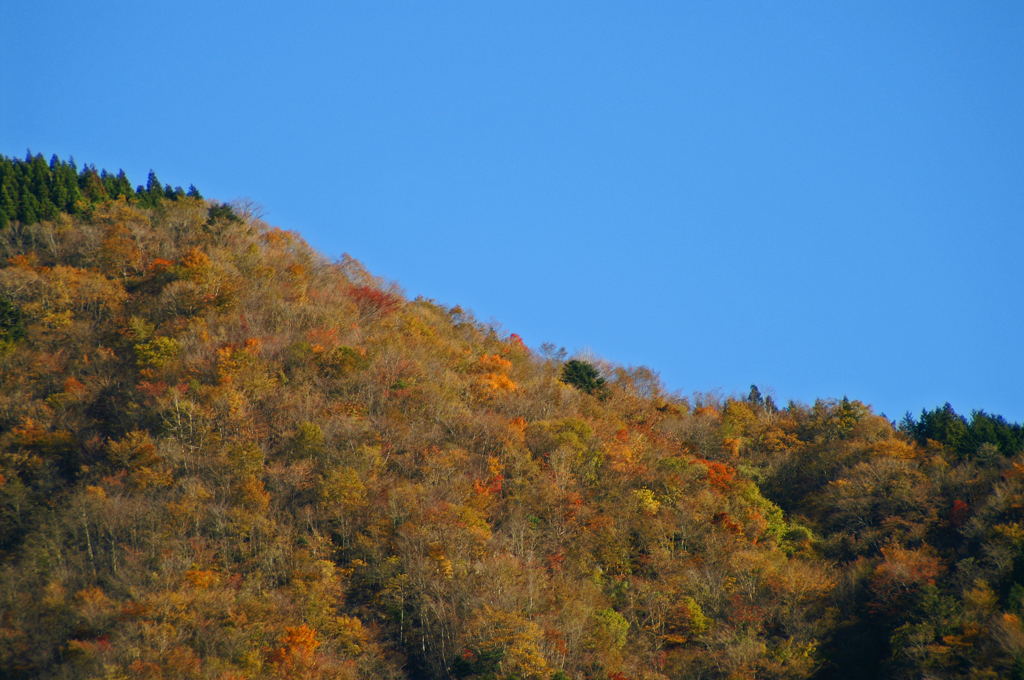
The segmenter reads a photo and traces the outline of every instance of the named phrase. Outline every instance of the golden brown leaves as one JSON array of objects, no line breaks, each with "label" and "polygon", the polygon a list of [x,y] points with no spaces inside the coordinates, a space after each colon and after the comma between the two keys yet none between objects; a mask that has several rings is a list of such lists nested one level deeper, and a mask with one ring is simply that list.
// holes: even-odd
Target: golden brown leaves
[{"label": "golden brown leaves", "polygon": [[475,370],[483,374],[478,380],[478,384],[485,393],[493,394],[516,391],[520,387],[507,374],[512,366],[512,362],[497,355],[484,354],[478,359]]}]

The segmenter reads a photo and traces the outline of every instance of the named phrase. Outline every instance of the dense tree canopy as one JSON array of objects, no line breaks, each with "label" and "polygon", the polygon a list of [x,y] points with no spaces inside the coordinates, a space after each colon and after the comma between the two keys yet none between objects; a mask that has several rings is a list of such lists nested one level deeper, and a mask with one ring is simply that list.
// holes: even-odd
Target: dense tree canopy
[{"label": "dense tree canopy", "polygon": [[26,227],[44,220],[54,221],[61,214],[85,216],[93,206],[107,200],[115,200],[122,197],[143,207],[154,208],[163,200],[177,200],[184,197],[202,198],[197,189],[192,185],[187,193],[182,187],[173,188],[169,185],[161,185],[154,172],[150,172],[146,187],[140,186],[133,190],[122,169],[116,176],[104,170],[97,172],[95,166],[85,166],[80,172],[73,159],[64,162],[54,155],[48,164],[40,153],[34,156],[28,153],[24,161],[0,155],[0,230],[15,220]]},{"label": "dense tree canopy", "polygon": [[669,394],[653,370],[532,350],[462,309],[406,297],[348,257],[331,262],[289,233],[238,210],[150,181],[133,191],[125,178],[38,157],[0,163],[0,415],[0,678],[601,678],[1024,678],[1024,461],[1020,426],[978,411],[968,420],[946,406],[894,425],[848,397],[780,407],[754,387],[743,397]]}]

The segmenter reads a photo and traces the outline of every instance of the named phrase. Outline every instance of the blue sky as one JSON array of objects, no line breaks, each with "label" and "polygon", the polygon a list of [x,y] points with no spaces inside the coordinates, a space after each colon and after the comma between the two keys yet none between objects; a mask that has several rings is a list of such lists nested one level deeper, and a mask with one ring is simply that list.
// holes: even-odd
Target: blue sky
[{"label": "blue sky", "polygon": [[278,2],[79,3],[0,0],[0,154],[22,156],[27,149],[125,172],[141,184],[151,168],[165,184],[197,186],[208,198],[250,198],[266,207],[268,222],[297,231],[328,257],[348,252],[407,292],[466,307],[537,346],[545,342],[656,370],[671,390],[745,392],[753,382],[782,402],[848,395],[895,419],[949,401],[960,413],[979,408],[1024,422],[1024,4],[1017,2],[388,3]]}]

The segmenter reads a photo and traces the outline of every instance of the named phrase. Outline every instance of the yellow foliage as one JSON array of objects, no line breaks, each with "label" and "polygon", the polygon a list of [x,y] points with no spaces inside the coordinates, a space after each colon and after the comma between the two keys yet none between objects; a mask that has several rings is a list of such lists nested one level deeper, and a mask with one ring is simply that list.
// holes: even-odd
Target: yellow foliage
[{"label": "yellow foliage", "polygon": [[194,586],[199,589],[204,590],[219,583],[219,577],[215,571],[209,570],[192,569],[186,572],[186,579]]},{"label": "yellow foliage", "polygon": [[258,513],[265,513],[269,507],[271,497],[270,493],[266,491],[263,481],[253,476],[249,476],[244,479],[242,483],[237,486],[237,494],[239,501],[245,506]]},{"label": "yellow foliage", "polygon": [[144,490],[151,487],[169,487],[173,485],[174,481],[173,477],[166,473],[151,468],[146,466],[141,466],[132,472],[129,480],[132,486],[138,490]]},{"label": "yellow foliage", "polygon": [[160,369],[164,367],[178,355],[181,350],[181,344],[174,338],[161,336],[155,338],[149,342],[137,344],[134,347],[138,367]]},{"label": "yellow foliage", "polygon": [[1019,544],[1024,542],[1024,528],[1020,523],[1014,522],[1012,523],[1003,523],[995,525],[992,530],[995,535],[1003,537],[1015,544]]},{"label": "yellow foliage", "polygon": [[967,591],[964,595],[964,602],[968,609],[982,613],[987,614],[993,611],[998,601],[998,596],[984,580],[976,579],[972,588]]},{"label": "yellow foliage", "polygon": [[756,428],[758,423],[757,416],[751,407],[747,402],[730,400],[722,412],[722,425],[723,433],[729,437],[738,438],[745,436]]},{"label": "yellow foliage", "polygon": [[332,637],[334,642],[340,646],[348,655],[355,656],[360,655],[370,638],[369,632],[365,629],[360,619],[346,615],[342,615],[336,618]]},{"label": "yellow foliage", "polygon": [[45,327],[54,330],[67,327],[73,322],[74,318],[70,309],[58,312],[51,312],[42,317],[41,322]]},{"label": "yellow foliage", "polygon": [[644,488],[631,490],[641,511],[648,515],[653,516],[657,514],[661,508],[661,504],[655,497],[654,492],[644,486]]},{"label": "yellow foliage", "polygon": [[711,621],[705,614],[700,606],[692,596],[686,596],[682,598],[681,604],[687,617],[688,626],[690,631],[696,634],[703,634],[709,630]]},{"label": "yellow foliage", "polygon": [[452,563],[448,557],[443,543],[439,542],[434,542],[429,545],[428,557],[435,563],[436,570],[447,579],[453,578],[454,572]]},{"label": "yellow foliage", "polygon": [[878,441],[873,444],[871,450],[874,455],[879,456],[885,456],[893,458],[913,460],[919,458],[923,452],[916,445],[899,438],[891,438]]},{"label": "yellow foliage", "polygon": [[536,622],[527,619],[517,612],[507,611],[484,605],[473,613],[468,626],[470,644],[479,651],[502,652],[500,664],[502,677],[544,677],[550,668],[541,650],[543,634]]},{"label": "yellow foliage", "polygon": [[86,488],[86,495],[90,497],[95,498],[99,500],[107,500],[107,493],[103,488],[98,486],[88,485]]},{"label": "yellow foliage", "polygon": [[366,488],[355,469],[344,467],[329,470],[324,477],[319,493],[320,500],[333,513],[349,513],[366,504]]}]

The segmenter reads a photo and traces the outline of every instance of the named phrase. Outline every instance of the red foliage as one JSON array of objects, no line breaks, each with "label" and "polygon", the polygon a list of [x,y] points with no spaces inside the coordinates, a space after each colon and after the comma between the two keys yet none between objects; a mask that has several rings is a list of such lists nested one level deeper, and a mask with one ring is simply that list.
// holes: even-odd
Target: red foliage
[{"label": "red foliage", "polygon": [[399,306],[401,299],[396,295],[368,285],[359,285],[351,287],[348,291],[348,295],[355,303],[362,314],[376,314],[385,315],[394,311]]},{"label": "red foliage", "polygon": [[721,523],[724,526],[729,530],[737,534],[742,532],[740,525],[732,521],[728,512],[720,512],[713,515],[712,523],[717,524]]},{"label": "red foliage", "polygon": [[154,383],[147,381],[142,381],[137,385],[137,389],[146,397],[148,403],[152,403],[152,401],[161,396],[167,391],[168,386],[166,382],[160,381]]},{"label": "red foliage", "polygon": [[118,617],[122,620],[129,620],[141,618],[148,613],[150,607],[138,602],[132,601],[124,604]]},{"label": "red foliage", "polygon": [[327,348],[334,348],[339,344],[338,331],[336,327],[329,328],[325,327],[316,327],[309,330],[305,336],[312,346],[321,346]]},{"label": "red foliage", "polygon": [[732,611],[729,618],[734,622],[740,625],[750,625],[759,626],[765,619],[766,613],[763,608],[753,605],[744,604],[742,595],[737,594],[730,597],[730,603],[732,606]]},{"label": "red foliage", "polygon": [[152,662],[145,662],[140,659],[137,659],[129,665],[129,669],[135,678],[162,678],[163,674],[159,665]]},{"label": "red foliage", "polygon": [[567,654],[569,650],[562,632],[555,628],[545,628],[544,633],[544,637],[549,640],[559,654]]},{"label": "red foliage", "polygon": [[950,524],[954,527],[960,528],[967,519],[969,512],[969,505],[965,502],[957,498],[954,502],[953,507],[950,513]]}]

